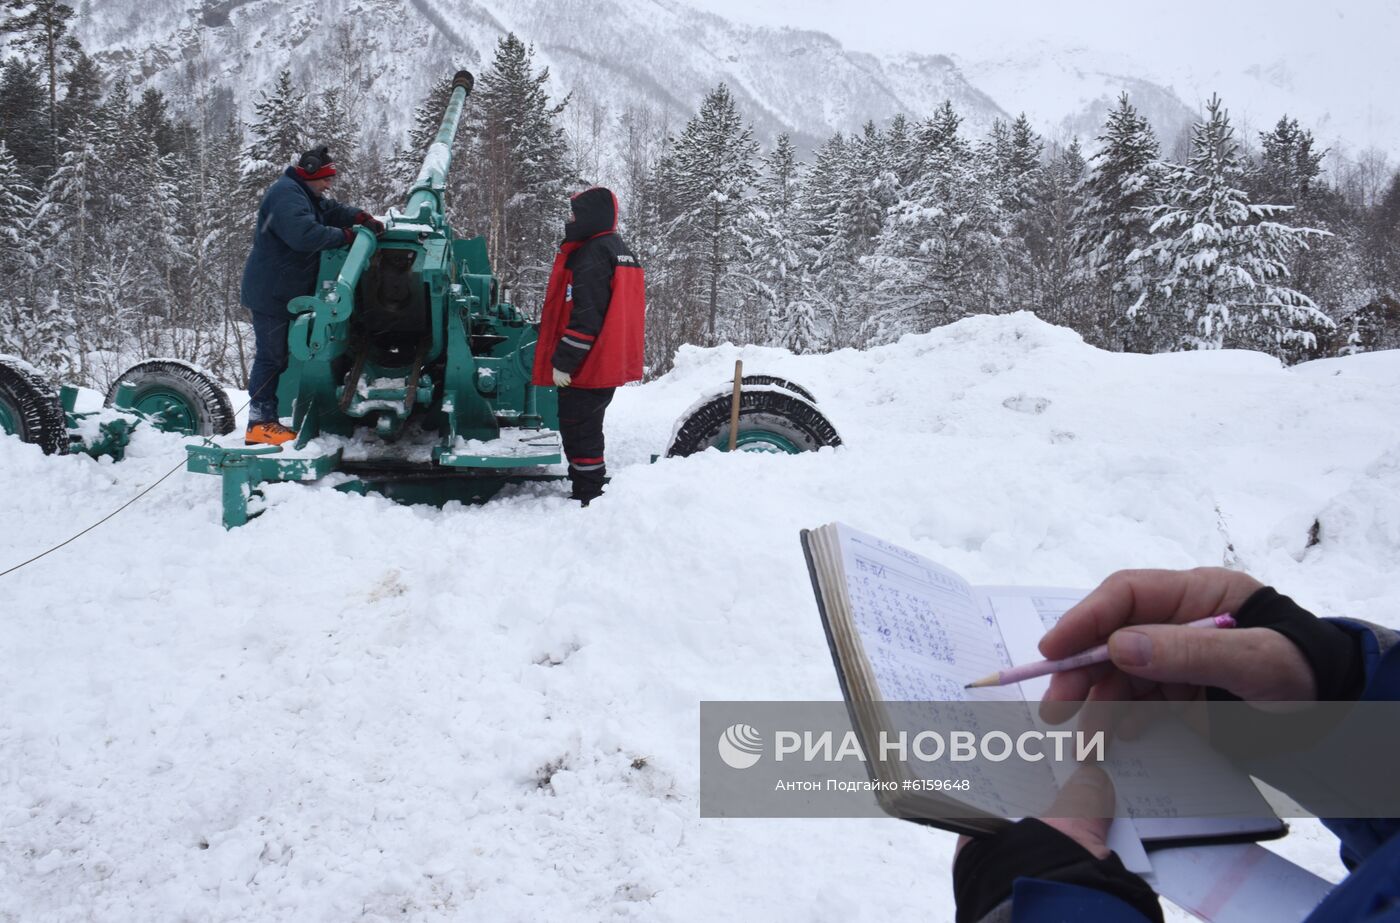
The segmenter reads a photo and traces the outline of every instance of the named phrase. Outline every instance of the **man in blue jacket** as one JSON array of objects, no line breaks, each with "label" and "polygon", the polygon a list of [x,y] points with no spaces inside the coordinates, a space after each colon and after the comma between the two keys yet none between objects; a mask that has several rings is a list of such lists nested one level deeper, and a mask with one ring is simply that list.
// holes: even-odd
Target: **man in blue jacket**
[{"label": "man in blue jacket", "polygon": [[295,432],[279,422],[277,384],[288,363],[289,300],[314,293],[321,251],[349,245],[354,240],[353,226],[365,225],[379,234],[384,226],[364,210],[342,205],[326,197],[338,171],[326,145],[303,153],[297,164],[288,167],[266,192],[259,207],[252,248],[242,276],[241,301],[252,315],[255,337],[255,357],[248,383],[250,398],[246,444],[279,445],[295,437]]},{"label": "man in blue jacket", "polygon": [[[1041,654],[1055,660],[1108,641],[1111,662],[1055,675],[1045,696],[1046,703],[1075,703],[1095,699],[1207,697],[1251,701],[1400,701],[1400,642],[1395,632],[1354,620],[1319,618],[1245,574],[1220,568],[1201,568],[1189,571],[1128,570],[1113,575],[1080,602],[1041,640]],[[1037,923],[1066,920],[1136,923],[1163,920],[1157,897],[1143,879],[1127,870],[1105,844],[1108,822],[1075,817],[1022,821],[995,835],[961,842],[953,870],[958,923]],[[1400,819],[1323,820],[1341,841],[1341,856],[1350,872],[1304,922],[1400,923]],[[1181,623],[1221,611],[1234,613],[1238,627],[1227,632],[1180,628]]]}]

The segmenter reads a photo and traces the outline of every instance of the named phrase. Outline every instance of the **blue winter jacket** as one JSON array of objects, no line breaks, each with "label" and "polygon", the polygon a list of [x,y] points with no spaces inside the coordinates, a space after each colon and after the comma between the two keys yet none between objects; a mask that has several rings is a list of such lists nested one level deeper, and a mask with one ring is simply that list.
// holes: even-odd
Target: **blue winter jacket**
[{"label": "blue winter jacket", "polygon": [[353,226],[360,210],[317,196],[295,175],[294,168],[289,167],[265,194],[259,207],[252,248],[245,266],[241,288],[241,302],[254,313],[285,316],[290,299],[314,293],[321,251],[346,245],[343,228]]},{"label": "blue winter jacket", "polygon": [[[1351,872],[1306,919],[1303,923],[1400,923],[1400,819],[1323,820],[1341,841],[1341,855]],[[1099,923],[1146,923],[1146,918],[1117,898],[1088,888],[1059,882],[1021,878],[1014,885],[1010,923],[1045,923],[1068,920],[1093,920]],[[1363,624],[1343,619],[1328,620],[1361,637],[1365,657],[1367,683],[1362,700],[1400,701],[1400,646]]]}]

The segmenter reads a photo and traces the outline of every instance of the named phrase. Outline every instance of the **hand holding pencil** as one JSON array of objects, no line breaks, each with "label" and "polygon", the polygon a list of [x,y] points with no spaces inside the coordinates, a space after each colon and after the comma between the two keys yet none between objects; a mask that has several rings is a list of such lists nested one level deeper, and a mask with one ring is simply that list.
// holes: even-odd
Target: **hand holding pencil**
[{"label": "hand holding pencil", "polygon": [[[1046,660],[1014,667],[1001,671],[967,684],[966,688],[976,688],[1008,685],[1050,674],[1059,673],[1110,661],[1109,644],[1105,643],[1071,656],[1056,660]],[[1185,628],[1232,628],[1236,625],[1233,615],[1223,613],[1186,623]]]},{"label": "hand holding pencil", "polygon": [[1303,701],[1316,699],[1317,686],[1307,659],[1289,639],[1269,628],[1236,628],[1226,631],[1181,631],[1182,627],[1219,613],[1235,613],[1263,584],[1246,574],[1222,568],[1199,568],[1185,571],[1139,570],[1115,572],[1073,608],[1040,641],[1040,652],[1050,661],[1097,653],[1092,649],[1104,644],[1105,660],[1054,672],[1042,704],[1042,713],[1072,711],[1084,700],[1194,699],[1203,695],[1205,687],[1218,687],[1249,701]]}]

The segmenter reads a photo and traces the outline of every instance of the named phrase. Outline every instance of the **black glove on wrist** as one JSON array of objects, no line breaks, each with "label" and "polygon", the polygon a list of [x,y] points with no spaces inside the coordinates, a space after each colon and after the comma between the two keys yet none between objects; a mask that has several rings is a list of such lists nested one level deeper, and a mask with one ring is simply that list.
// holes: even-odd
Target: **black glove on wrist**
[{"label": "black glove on wrist", "polygon": [[[1319,619],[1271,587],[1264,587],[1252,594],[1234,615],[1238,628],[1270,628],[1292,641],[1309,663],[1315,679],[1318,701],[1355,701],[1365,687],[1364,659],[1359,639],[1339,626]],[[1222,690],[1212,689],[1207,692],[1212,700],[1237,701],[1237,697]]]},{"label": "black glove on wrist", "polygon": [[1115,853],[1101,860],[1068,836],[1037,819],[1026,819],[994,835],[975,838],[960,851],[954,865],[953,876],[957,923],[976,923],[1011,896],[1013,884],[1017,878],[1032,878],[1086,887],[1111,895],[1131,906],[1154,923],[1162,923],[1163,917],[1158,897],[1141,877],[1127,870]]}]

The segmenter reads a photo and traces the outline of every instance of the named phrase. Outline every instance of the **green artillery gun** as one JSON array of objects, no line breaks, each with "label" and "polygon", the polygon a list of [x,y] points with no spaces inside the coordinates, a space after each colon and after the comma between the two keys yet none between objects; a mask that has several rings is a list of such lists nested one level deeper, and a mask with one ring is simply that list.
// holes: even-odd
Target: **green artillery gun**
[{"label": "green artillery gun", "polygon": [[337,489],[356,493],[375,492],[406,502],[482,501],[508,483],[561,478],[562,451],[558,432],[556,391],[530,385],[530,374],[538,328],[501,297],[482,237],[458,238],[447,224],[444,197],[451,147],[473,78],[464,70],[455,76],[449,104],[401,213],[392,209],[379,236],[361,225],[349,247],[322,253],[317,292],[290,301],[289,365],[279,384],[278,403],[299,433],[294,443],[280,447],[188,446],[188,470],[222,476],[225,526],[242,525],[249,517],[248,503],[263,482],[312,481],[338,471]]},{"label": "green artillery gun", "polygon": [[[244,447],[241,434],[218,440],[235,426],[226,393],[203,371],[168,359],[139,363],[114,385],[100,421],[73,412],[74,389],[60,402],[30,367],[0,358],[0,428],[53,451],[63,442],[118,458],[132,427],[145,420],[165,430],[206,436],[202,443],[186,445],[186,470],[221,477],[224,526],[235,528],[259,513],[260,484],[276,482],[312,482],[334,474],[334,489],[361,494],[372,492],[406,503],[482,502],[508,484],[565,478],[554,388],[530,384],[539,327],[502,299],[483,237],[458,238],[446,222],[444,196],[452,143],[473,79],[465,70],[455,76],[449,104],[402,212],[391,210],[381,235],[359,225],[350,247],[322,252],[316,292],[290,301],[289,362],[277,394],[281,416],[292,416],[297,439],[281,446]],[[781,378],[736,375],[736,382],[703,397],[677,422],[665,455],[683,456],[715,446],[723,450],[792,453],[841,444],[840,438],[807,391]]]}]

